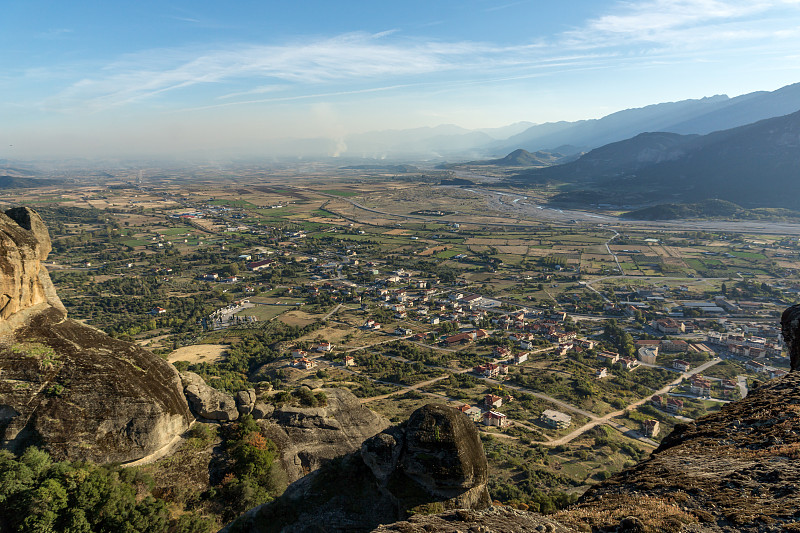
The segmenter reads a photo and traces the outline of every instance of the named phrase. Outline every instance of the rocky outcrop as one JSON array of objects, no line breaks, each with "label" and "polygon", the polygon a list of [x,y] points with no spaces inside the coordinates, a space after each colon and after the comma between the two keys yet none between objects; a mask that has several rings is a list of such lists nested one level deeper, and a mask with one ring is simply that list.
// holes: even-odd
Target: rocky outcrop
[{"label": "rocky outcrop", "polygon": [[279,459],[290,483],[317,469],[326,461],[358,450],[363,442],[389,426],[388,420],[362,405],[348,389],[332,388],[322,390],[327,398],[327,405],[320,407],[282,406],[275,409],[257,402],[252,414],[259,422],[265,435],[277,444],[280,453]]},{"label": "rocky outcrop", "polygon": [[181,372],[180,376],[184,389],[184,393],[194,414],[198,417],[209,420],[226,421],[236,420],[240,414],[233,396],[209,386],[205,382],[202,377],[192,372]]},{"label": "rocky outcrop", "polygon": [[413,413],[406,425],[393,427],[364,442],[360,451],[327,462],[320,469],[292,484],[278,500],[251,510],[225,529],[229,531],[272,532],[363,532],[372,530],[380,524],[404,520],[414,513],[430,513],[459,508],[485,509],[491,506],[487,489],[488,466],[475,425],[461,412],[442,405],[426,405]]},{"label": "rocky outcrop", "polygon": [[235,398],[237,409],[240,414],[251,414],[255,406],[257,398],[255,389],[251,388],[249,389],[237,392]]},{"label": "rocky outcrop", "polygon": [[[489,509],[479,511],[467,510],[454,510],[434,515],[428,515],[420,514],[412,516],[408,520],[377,527],[373,533],[453,533],[457,531],[473,533],[568,533],[576,531],[567,527],[548,517],[507,507],[493,507]],[[619,530],[634,533],[631,529],[623,529]]]},{"label": "rocky outcrop", "polygon": [[797,511],[800,507],[800,466],[797,461],[800,444],[800,372],[793,372],[751,391],[745,399],[727,405],[719,412],[686,424],[679,424],[648,460],[620,473],[584,494],[576,508],[558,515],[561,520],[572,525],[588,524],[601,530],[610,530],[621,515],[635,515],[649,531],[678,531],[684,526],[699,531],[775,532],[796,529],[800,524]]},{"label": "rocky outcrop", "polygon": [[57,295],[47,272],[42,264],[51,250],[50,239],[44,223],[36,212],[28,208],[21,207],[8,210],[4,213],[0,213],[0,288],[0,335],[8,334],[38,312],[52,307],[66,315],[63,305]]},{"label": "rocky outcrop", "polygon": [[124,462],[139,459],[160,449],[188,427],[191,418],[177,372],[167,362],[136,345],[111,338],[100,331],[69,319],[42,264],[50,249],[49,237],[42,221],[34,211],[20,207],[0,215],[0,291],[0,441],[4,447],[19,450],[32,443],[47,450],[56,458],[91,460],[97,462]]}]

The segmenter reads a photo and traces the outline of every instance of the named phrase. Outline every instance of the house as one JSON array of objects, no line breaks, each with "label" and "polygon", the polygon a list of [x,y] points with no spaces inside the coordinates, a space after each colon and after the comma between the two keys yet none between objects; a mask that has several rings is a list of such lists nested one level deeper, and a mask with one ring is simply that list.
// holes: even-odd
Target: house
[{"label": "house", "polygon": [[469,332],[466,332],[457,334],[446,338],[444,342],[448,345],[450,345],[462,343],[462,344],[471,342],[476,339],[476,334],[473,330]]},{"label": "house", "polygon": [[771,379],[782,377],[788,374],[788,372],[784,370],[780,369],[767,369],[768,372]]},{"label": "house", "polygon": [[293,361],[292,366],[302,369],[308,370],[313,368],[318,365],[314,361],[304,357]]},{"label": "house", "polygon": [[484,399],[484,403],[487,409],[490,409],[500,407],[502,404],[502,398],[498,396],[491,394],[487,394]]},{"label": "house", "polygon": [[482,418],[483,411],[479,408],[474,406],[470,406],[467,410],[462,411],[474,422],[480,422]]},{"label": "house", "polygon": [[571,416],[561,412],[553,410],[544,410],[540,416],[540,421],[547,426],[552,428],[561,429],[568,428],[571,424]]},{"label": "house", "polygon": [[482,414],[483,418],[483,424],[487,426],[506,427],[509,425],[509,422],[506,415],[495,411],[490,411]]},{"label": "house", "polygon": [[500,370],[500,366],[492,363],[488,363],[485,365],[478,365],[473,368],[473,372],[481,376],[488,378],[494,378],[499,376]]},{"label": "house", "polygon": [[690,370],[691,366],[691,364],[683,360],[676,359],[672,361],[672,367],[677,370],[684,372],[686,372]]},{"label": "house", "polygon": [[308,353],[306,351],[299,349],[293,349],[291,353],[292,357],[299,358],[303,358],[307,357]]},{"label": "house", "polygon": [[355,358],[352,356],[345,356],[344,361],[344,365],[345,367],[349,367],[356,366]]},{"label": "house", "polygon": [[477,407],[465,404],[454,408],[459,411],[465,414],[474,422],[480,422],[483,417],[483,411]]},{"label": "house", "polygon": [[638,366],[639,366],[639,362],[634,359],[624,358],[620,358],[618,362],[623,369],[628,371],[632,370]]},{"label": "house", "polygon": [[511,350],[504,346],[494,346],[492,353],[493,357],[498,358],[506,358],[511,356]]},{"label": "house", "polygon": [[666,401],[664,397],[660,395],[654,395],[651,399],[650,401],[653,406],[660,409],[664,409]]},{"label": "house", "polygon": [[261,260],[253,262],[246,264],[246,267],[253,272],[257,272],[271,267],[274,262],[271,260]]},{"label": "house", "polygon": [[414,333],[411,329],[410,329],[399,327],[398,327],[394,330],[394,334],[400,336],[408,336]]},{"label": "house", "polygon": [[711,396],[711,392],[712,386],[711,381],[705,378],[700,375],[694,375],[690,380],[690,392],[698,396]]},{"label": "house", "polygon": [[642,433],[647,437],[654,438],[658,433],[660,424],[658,420],[646,420],[642,422]]},{"label": "house", "polygon": [[667,353],[686,352],[689,348],[688,342],[681,340],[662,340],[659,344],[660,349]]},{"label": "house", "polygon": [[519,347],[524,350],[529,350],[533,349],[535,345],[533,340],[520,340],[519,343]]},{"label": "house", "polygon": [[153,315],[157,315],[164,314],[168,311],[164,308],[160,307],[155,307],[149,311],[148,310],[148,314]]},{"label": "house", "polygon": [[621,359],[618,353],[606,351],[602,351],[597,355],[597,359],[601,362],[609,364],[615,364]]},{"label": "house", "polygon": [[675,320],[671,318],[663,318],[655,321],[652,325],[656,330],[662,333],[667,334],[680,334],[685,332],[685,327],[683,323]]},{"label": "house", "polygon": [[435,325],[439,324],[440,320],[439,317],[432,317],[429,322],[430,322],[431,325]]},{"label": "house", "polygon": [[333,345],[328,342],[324,342],[319,344],[313,349],[317,352],[329,352],[333,349]]},{"label": "house", "polygon": [[666,409],[667,411],[674,414],[679,413],[683,410],[684,404],[682,400],[675,398],[670,398],[667,400]]},{"label": "house", "polygon": [[767,372],[767,366],[759,362],[753,361],[749,361],[744,364],[746,369],[755,372]]},{"label": "house", "polygon": [[519,353],[515,355],[514,354],[513,360],[515,365],[518,365],[527,361],[529,356],[529,352],[522,352],[524,353]]},{"label": "house", "polygon": [[601,379],[607,377],[607,369],[604,367],[596,370],[595,374],[595,378],[597,379]]},{"label": "house", "polygon": [[364,324],[362,327],[364,329],[377,330],[381,328],[381,324],[372,319],[368,319]]}]

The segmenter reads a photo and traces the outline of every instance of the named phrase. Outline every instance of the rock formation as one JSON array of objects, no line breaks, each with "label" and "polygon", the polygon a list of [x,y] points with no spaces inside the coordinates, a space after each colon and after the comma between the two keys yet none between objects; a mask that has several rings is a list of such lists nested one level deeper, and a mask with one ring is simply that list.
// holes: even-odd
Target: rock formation
[{"label": "rock formation", "polygon": [[0,214],[0,289],[0,334],[7,334],[37,312],[49,308],[53,308],[66,314],[64,307],[57,295],[47,272],[41,263],[51,251],[50,239],[44,223],[37,213],[27,208],[14,208]]},{"label": "rock formation", "polygon": [[327,405],[319,407],[282,406],[271,411],[263,404],[257,403],[252,414],[255,418],[259,418],[259,424],[267,437],[277,444],[280,453],[279,459],[290,483],[295,481],[317,469],[326,461],[358,450],[364,441],[390,426],[388,420],[362,405],[359,401],[349,390],[337,388],[323,389],[327,399]]},{"label": "rock formation", "polygon": [[251,510],[228,527],[226,531],[274,532],[368,532],[380,524],[404,520],[414,513],[444,511],[448,509],[485,509],[491,506],[487,489],[488,466],[475,425],[462,413],[443,405],[426,405],[413,413],[405,426],[395,426],[365,441],[360,451],[328,462],[320,469],[292,484],[279,499]]},{"label": "rock formation", "polygon": [[202,377],[192,372],[182,372],[180,375],[186,397],[194,414],[200,418],[210,420],[225,421],[236,420],[239,415],[237,404],[232,395],[216,389],[207,385]]},{"label": "rock formation", "polygon": [[132,461],[153,453],[186,429],[191,418],[176,369],[163,360],[136,345],[114,339],[98,330],[69,319],[42,264],[50,250],[50,241],[44,224],[38,214],[28,208],[17,208],[0,215],[0,385],[0,441],[4,447],[18,450],[30,444],[41,446],[57,458],[86,459],[98,462]]}]

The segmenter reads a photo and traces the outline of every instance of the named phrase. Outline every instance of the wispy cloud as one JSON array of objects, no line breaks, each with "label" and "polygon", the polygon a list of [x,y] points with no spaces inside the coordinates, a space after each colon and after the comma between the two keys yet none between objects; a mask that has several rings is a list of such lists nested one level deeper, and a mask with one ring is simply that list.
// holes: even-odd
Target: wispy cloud
[{"label": "wispy cloud", "polygon": [[[797,43],[800,35],[792,17],[782,18],[780,13],[800,11],[800,0],[647,0],[617,3],[603,15],[586,21],[579,27],[548,38],[540,37],[515,46],[501,46],[487,42],[419,40],[401,37],[394,29],[378,33],[355,33],[277,45],[242,44],[216,48],[151,50],[125,57],[91,73],[46,102],[48,109],[101,111],[157,97],[201,84],[209,88],[206,102],[187,103],[186,108],[226,106],[367,93],[436,83],[445,73],[450,79],[481,83],[489,81],[526,79],[556,72],[605,66],[627,68],[635,61],[650,65],[655,61],[698,60],[702,53],[728,53],[729,49],[758,48],[766,41],[781,40],[786,43]],[[270,98],[252,100],[250,96],[274,93]],[[520,2],[509,2],[489,9],[504,9]],[[180,18],[189,22],[197,21],[189,16]]]},{"label": "wispy cloud", "polygon": [[40,39],[53,40],[62,38],[70,34],[74,33],[74,29],[64,28],[59,28],[57,29],[53,29],[37,34],[36,37]]}]

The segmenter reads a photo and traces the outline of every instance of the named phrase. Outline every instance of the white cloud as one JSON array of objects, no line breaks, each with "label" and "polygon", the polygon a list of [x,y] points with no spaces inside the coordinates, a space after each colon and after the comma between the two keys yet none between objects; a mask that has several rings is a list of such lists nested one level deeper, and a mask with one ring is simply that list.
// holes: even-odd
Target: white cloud
[{"label": "white cloud", "polygon": [[[798,43],[796,17],[781,17],[787,10],[796,16],[800,0],[646,0],[637,2],[618,2],[608,13],[587,21],[580,27],[548,39],[534,37],[531,42],[510,46],[468,41],[426,41],[404,38],[394,30],[377,33],[356,33],[275,45],[246,44],[209,49],[159,49],[126,56],[87,75],[45,102],[45,109],[63,111],[101,111],[147,100],[157,107],[162,101],[157,97],[201,84],[208,90],[191,93],[193,101],[185,101],[184,108],[191,109],[338,96],[438,84],[447,76],[449,84],[487,83],[522,79],[587,68],[625,66],[637,61],[651,65],[653,61],[702,60],[705,54],[726,53],[732,49],[758,48],[766,42]],[[260,94],[272,95],[263,99],[248,98]]]}]

